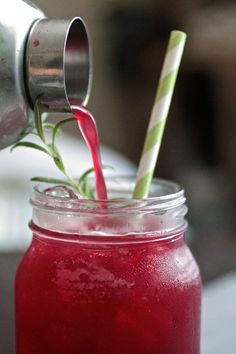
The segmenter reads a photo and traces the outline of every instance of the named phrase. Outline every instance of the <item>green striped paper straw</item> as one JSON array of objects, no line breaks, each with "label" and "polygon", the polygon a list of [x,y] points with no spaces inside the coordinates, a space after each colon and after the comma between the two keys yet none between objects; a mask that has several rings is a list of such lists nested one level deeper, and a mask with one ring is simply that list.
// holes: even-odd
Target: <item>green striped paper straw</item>
[{"label": "green striped paper straw", "polygon": [[183,52],[186,39],[186,33],[179,31],[172,31],[170,36],[159,82],[155,99],[146,136],[137,175],[135,188],[133,194],[133,198],[144,198],[148,197],[150,187],[154,172],[155,167],[159,152],[165,126],[166,121],[168,114],[178,72]]}]

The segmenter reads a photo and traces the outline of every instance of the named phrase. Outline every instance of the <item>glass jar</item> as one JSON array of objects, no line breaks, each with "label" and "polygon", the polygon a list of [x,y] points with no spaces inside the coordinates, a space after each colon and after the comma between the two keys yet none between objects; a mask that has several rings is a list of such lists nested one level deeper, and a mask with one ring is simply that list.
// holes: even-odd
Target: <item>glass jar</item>
[{"label": "glass jar", "polygon": [[30,226],[33,233],[33,240],[22,260],[17,272],[16,281],[16,314],[17,354],[200,354],[200,324],[201,282],[198,268],[192,255],[184,240],[186,206],[184,192],[177,184],[161,180],[155,180],[151,188],[150,198],[141,200],[130,199],[134,184],[134,179],[111,177],[107,182],[110,197],[115,199],[107,201],[82,200],[73,198],[73,194],[67,197],[59,197],[45,194],[41,186],[35,188],[32,196],[33,216]]}]

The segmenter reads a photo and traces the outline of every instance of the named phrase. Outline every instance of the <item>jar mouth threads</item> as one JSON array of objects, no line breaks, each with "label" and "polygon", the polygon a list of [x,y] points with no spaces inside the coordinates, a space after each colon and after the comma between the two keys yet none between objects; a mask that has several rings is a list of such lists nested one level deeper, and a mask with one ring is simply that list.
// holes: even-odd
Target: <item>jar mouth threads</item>
[{"label": "jar mouth threads", "polygon": [[73,244],[82,244],[91,247],[98,245],[108,246],[114,247],[114,245],[119,245],[119,247],[130,245],[142,245],[145,243],[149,244],[153,244],[157,242],[162,243],[171,242],[183,239],[184,233],[187,227],[187,222],[184,223],[180,229],[176,230],[169,231],[163,232],[158,231],[152,232],[128,232],[116,234],[108,233],[110,234],[104,233],[94,232],[94,230],[90,230],[89,233],[77,232],[70,232],[54,230],[50,230],[42,228],[30,221],[29,226],[30,230],[33,232],[34,238],[37,238],[41,240],[55,241],[56,243],[59,241],[67,243],[68,245]]},{"label": "jar mouth threads", "polygon": [[139,199],[131,199],[135,181],[135,177],[112,177],[106,178],[108,190],[109,198],[116,198],[104,201],[81,199],[74,199],[67,197],[61,197],[48,195],[44,193],[45,185],[38,185],[34,187],[33,193],[31,199],[31,203],[33,207],[33,223],[39,227],[57,232],[62,232],[72,234],[95,235],[106,236],[135,234],[139,235],[155,233],[161,235],[184,231],[186,227],[185,216],[187,212],[187,208],[185,202],[184,190],[178,185],[172,182],[158,179],[154,179],[150,192],[150,198],[138,200]]}]

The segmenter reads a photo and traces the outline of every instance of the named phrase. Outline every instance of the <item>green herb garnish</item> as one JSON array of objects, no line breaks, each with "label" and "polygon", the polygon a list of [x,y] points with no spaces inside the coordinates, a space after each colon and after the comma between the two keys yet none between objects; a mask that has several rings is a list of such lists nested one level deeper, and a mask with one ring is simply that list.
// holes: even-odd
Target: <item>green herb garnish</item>
[{"label": "green herb garnish", "polygon": [[[38,98],[35,103],[34,112],[35,121],[35,125],[36,131],[30,132],[28,133],[36,135],[39,139],[39,144],[34,143],[27,141],[21,141],[17,143],[12,146],[11,151],[18,147],[23,147],[32,148],[40,151],[50,156],[53,160],[55,164],[62,173],[67,179],[60,179],[47,177],[43,177],[39,176],[31,178],[31,181],[34,181],[52,184],[62,184],[73,188],[82,196],[89,199],[94,199],[94,188],[92,188],[88,178],[90,174],[94,172],[94,169],[92,168],[83,173],[81,177],[77,180],[72,178],[66,167],[64,163],[61,155],[56,145],[56,138],[61,131],[62,126],[70,122],[75,121],[74,117],[70,117],[62,120],[56,124],[46,123],[42,123],[42,111],[41,107],[40,98]],[[51,141],[47,143],[45,136],[45,129],[51,130]],[[110,166],[105,166],[102,168],[110,168]]]}]

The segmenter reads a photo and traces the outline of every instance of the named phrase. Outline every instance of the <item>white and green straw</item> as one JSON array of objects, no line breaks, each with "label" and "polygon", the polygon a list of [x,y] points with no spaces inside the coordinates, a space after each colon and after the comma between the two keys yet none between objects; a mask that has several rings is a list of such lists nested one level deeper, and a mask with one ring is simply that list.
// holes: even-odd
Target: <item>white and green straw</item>
[{"label": "white and green straw", "polygon": [[144,198],[148,197],[150,187],[154,172],[155,167],[159,152],[165,125],[169,110],[177,76],[183,52],[186,39],[186,33],[179,31],[172,31],[170,36],[164,61],[154,103],[146,136],[137,175],[136,183],[133,195],[134,198]]}]

